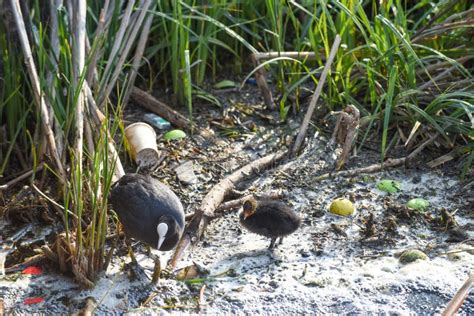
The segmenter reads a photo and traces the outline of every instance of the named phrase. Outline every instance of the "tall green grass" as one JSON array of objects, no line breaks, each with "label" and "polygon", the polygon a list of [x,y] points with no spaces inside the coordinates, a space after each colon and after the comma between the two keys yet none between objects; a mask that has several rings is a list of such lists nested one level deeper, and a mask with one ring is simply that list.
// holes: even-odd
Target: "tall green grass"
[{"label": "tall green grass", "polygon": [[[473,133],[472,105],[474,94],[472,61],[474,50],[471,38],[473,26],[472,6],[469,1],[408,1],[394,0],[381,2],[348,0],[334,1],[212,1],[205,4],[181,0],[155,13],[163,18],[155,20],[152,36],[161,46],[151,46],[147,56],[165,78],[172,78],[174,87],[184,79],[175,74],[184,73],[184,66],[173,60],[174,55],[183,60],[184,44],[178,50],[175,37],[179,33],[182,38],[187,38],[191,57],[192,70],[197,84],[215,81],[216,66],[221,69],[244,69],[243,76],[251,72],[251,66],[248,57],[253,52],[311,51],[316,53],[316,61],[304,60],[300,62],[279,57],[267,63],[279,102],[280,116],[285,119],[292,105],[290,95],[298,96],[301,88],[317,84],[318,76],[335,35],[341,34],[342,43],[327,86],[323,94],[323,103],[327,110],[338,109],[352,103],[361,111],[363,124],[358,141],[361,147],[370,136],[381,142],[380,152],[383,159],[396,143],[404,143],[411,134],[407,145],[420,143],[434,133],[439,133],[441,138],[459,140],[462,145],[472,141]],[[185,100],[184,90],[175,91],[181,100]],[[228,73],[220,76],[233,76],[239,73]],[[174,28],[176,32],[164,32]]]}]

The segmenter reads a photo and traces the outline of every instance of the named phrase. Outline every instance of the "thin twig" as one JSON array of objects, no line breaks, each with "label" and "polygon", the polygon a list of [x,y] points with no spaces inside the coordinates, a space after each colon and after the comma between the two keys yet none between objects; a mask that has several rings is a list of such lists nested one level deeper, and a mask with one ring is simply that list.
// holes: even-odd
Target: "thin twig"
[{"label": "thin twig", "polygon": [[29,171],[11,180],[5,184],[4,185],[0,185],[0,191],[3,190],[9,189],[10,187],[23,180],[27,178],[36,172],[43,170],[44,164],[42,161],[36,168]]},{"label": "thin twig", "polygon": [[403,158],[392,159],[388,159],[382,164],[376,164],[365,167],[348,170],[341,171],[334,173],[327,173],[314,178],[315,181],[319,181],[330,178],[334,178],[339,176],[343,176],[345,177],[349,176],[353,176],[365,173],[370,173],[377,172],[383,169],[397,167],[404,164],[407,158],[403,156]]},{"label": "thin twig", "polygon": [[315,108],[325,82],[332,63],[337,52],[341,41],[341,38],[338,34],[335,39],[328,58],[313,96],[307,111],[294,144],[291,151],[291,156],[295,156],[300,150],[302,142],[306,135],[307,130],[311,118]]}]

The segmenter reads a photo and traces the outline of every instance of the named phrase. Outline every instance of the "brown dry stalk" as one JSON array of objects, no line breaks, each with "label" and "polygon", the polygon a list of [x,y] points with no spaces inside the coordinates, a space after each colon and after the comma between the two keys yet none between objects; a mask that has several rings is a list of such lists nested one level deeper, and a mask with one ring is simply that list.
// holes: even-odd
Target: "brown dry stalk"
[{"label": "brown dry stalk", "polygon": [[471,273],[467,280],[465,282],[448,304],[445,309],[442,313],[441,315],[444,316],[449,316],[456,315],[457,312],[469,294],[474,284],[474,273]]},{"label": "brown dry stalk", "polygon": [[337,138],[338,143],[342,145],[343,149],[336,163],[336,170],[340,170],[344,166],[347,161],[354,142],[356,136],[358,131],[360,120],[360,113],[358,109],[353,105],[349,105],[343,111],[339,112],[339,116],[330,143],[334,143]]},{"label": "brown dry stalk", "polygon": [[[135,53],[132,66],[129,72],[128,76],[127,87],[126,85],[123,101],[124,108],[127,106],[130,95],[134,86],[136,77],[142,61],[143,56],[146,46],[149,34],[154,16],[153,14],[149,14],[144,23],[143,28],[140,35]],[[153,11],[156,5],[152,5],[151,11]]]},{"label": "brown dry stalk", "polygon": [[42,91],[41,91],[39,79],[25,27],[20,7],[19,0],[10,0],[11,5],[23,52],[27,69],[32,85],[35,102],[39,110],[43,126],[47,139],[48,146],[50,153],[53,157],[53,160],[56,165],[60,181],[64,186],[67,180],[66,174],[58,153],[54,133],[51,126],[49,118],[52,111],[51,106],[47,104]]},{"label": "brown dry stalk", "polygon": [[314,179],[315,181],[319,181],[330,178],[334,178],[340,176],[353,176],[365,173],[370,173],[377,172],[383,169],[397,167],[401,165],[405,164],[407,157],[402,157],[404,158],[388,159],[382,164],[376,164],[365,167],[348,170],[341,171],[333,173],[327,173],[319,176]]},{"label": "brown dry stalk", "polygon": [[305,116],[294,144],[293,145],[291,151],[291,156],[295,156],[299,152],[304,138],[305,138],[308,126],[313,113],[325,82],[326,78],[336,54],[339,47],[341,40],[341,38],[338,34],[335,39],[328,58],[315,91]]},{"label": "brown dry stalk", "polygon": [[[260,66],[255,72],[255,80],[256,78],[257,85],[261,91],[262,94],[264,99],[264,102],[269,109],[273,110],[275,107],[273,98],[272,93],[269,87],[268,86],[266,79],[266,73],[264,68]],[[259,62],[257,58],[256,54],[251,54],[250,58],[254,67],[258,67],[259,66]]]}]

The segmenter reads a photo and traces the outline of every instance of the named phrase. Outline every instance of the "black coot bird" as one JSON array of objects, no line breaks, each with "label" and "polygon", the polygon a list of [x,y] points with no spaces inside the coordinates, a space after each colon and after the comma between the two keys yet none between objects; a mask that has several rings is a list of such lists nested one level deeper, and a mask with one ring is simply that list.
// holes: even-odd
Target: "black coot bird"
[{"label": "black coot bird", "polygon": [[301,220],[298,215],[293,212],[291,208],[284,203],[272,200],[257,200],[252,197],[243,203],[243,210],[240,214],[240,222],[245,228],[254,233],[271,238],[269,249],[274,248],[277,237],[280,237],[280,244],[283,238],[297,230],[301,223]]},{"label": "black coot bird", "polygon": [[167,251],[173,249],[177,244],[183,232],[185,221],[183,207],[178,197],[164,184],[148,175],[134,174],[126,174],[115,184],[111,191],[110,200],[114,209],[123,225],[126,236],[134,238],[145,243],[153,248],[163,251]]}]

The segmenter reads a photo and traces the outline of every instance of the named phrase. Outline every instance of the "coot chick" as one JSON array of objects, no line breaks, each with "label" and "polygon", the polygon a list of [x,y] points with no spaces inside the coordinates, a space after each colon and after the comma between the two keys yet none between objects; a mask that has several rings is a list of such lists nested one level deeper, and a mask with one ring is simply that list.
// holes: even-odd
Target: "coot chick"
[{"label": "coot chick", "polygon": [[283,238],[297,230],[301,223],[301,220],[298,215],[293,212],[291,208],[284,203],[272,200],[257,200],[252,197],[243,203],[243,210],[240,214],[240,222],[245,228],[254,233],[271,238],[269,249],[273,249],[277,238],[280,237],[280,244]]},{"label": "coot chick", "polygon": [[123,225],[126,236],[134,238],[145,243],[153,248],[163,251],[167,251],[173,249],[179,241],[184,229],[184,214],[183,207],[178,197],[164,184],[148,175],[134,174],[126,174],[115,184],[111,191],[110,200],[114,209]]}]

